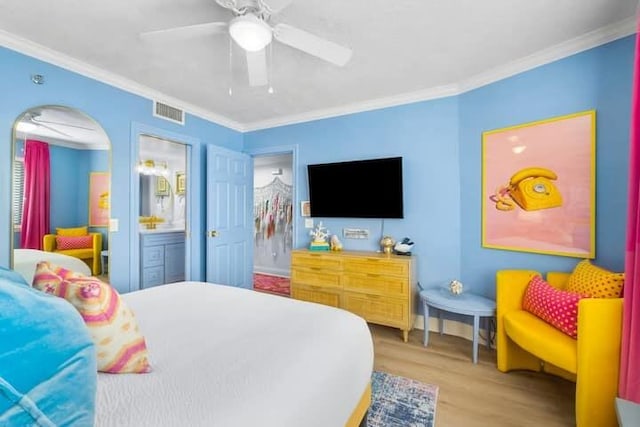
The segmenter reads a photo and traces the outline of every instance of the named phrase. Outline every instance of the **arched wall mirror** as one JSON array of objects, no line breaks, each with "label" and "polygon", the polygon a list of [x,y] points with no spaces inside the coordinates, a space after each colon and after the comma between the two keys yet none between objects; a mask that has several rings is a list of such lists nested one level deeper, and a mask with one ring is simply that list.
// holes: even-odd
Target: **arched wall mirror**
[{"label": "arched wall mirror", "polygon": [[108,268],[110,197],[111,144],[105,131],[96,121],[81,111],[63,106],[45,105],[29,109],[18,117],[13,128],[12,170],[11,255],[12,267],[29,279],[38,261],[47,260],[56,265],[108,280]]}]

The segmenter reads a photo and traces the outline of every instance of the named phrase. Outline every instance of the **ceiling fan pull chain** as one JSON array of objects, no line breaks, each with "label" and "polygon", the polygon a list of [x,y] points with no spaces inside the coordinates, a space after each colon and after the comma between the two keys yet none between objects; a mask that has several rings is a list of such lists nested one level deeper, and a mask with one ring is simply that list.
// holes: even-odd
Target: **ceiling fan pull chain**
[{"label": "ceiling fan pull chain", "polygon": [[233,81],[232,62],[233,56],[232,52],[233,46],[233,41],[231,37],[230,36],[228,37],[229,41],[229,87],[228,92],[229,96],[233,96],[233,91],[232,89],[233,85]]},{"label": "ceiling fan pull chain", "polygon": [[268,73],[268,90],[267,90],[269,94],[273,94],[274,93],[274,89],[272,83],[273,54],[272,51],[273,47],[273,43],[269,44],[269,52]]}]

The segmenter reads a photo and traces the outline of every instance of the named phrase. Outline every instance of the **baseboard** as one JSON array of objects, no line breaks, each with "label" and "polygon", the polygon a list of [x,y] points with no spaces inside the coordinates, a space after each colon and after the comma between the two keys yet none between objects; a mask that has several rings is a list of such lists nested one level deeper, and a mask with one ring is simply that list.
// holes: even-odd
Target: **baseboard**
[{"label": "baseboard", "polygon": [[[451,335],[467,339],[472,342],[473,338],[473,326],[466,323],[453,320],[449,320],[445,319],[443,323],[443,333],[447,335]],[[421,330],[424,330],[424,316],[418,314],[414,323],[414,328]],[[438,332],[438,319],[430,316],[429,321],[429,331]],[[481,328],[480,331],[479,343],[486,346],[487,338],[487,330]]]}]

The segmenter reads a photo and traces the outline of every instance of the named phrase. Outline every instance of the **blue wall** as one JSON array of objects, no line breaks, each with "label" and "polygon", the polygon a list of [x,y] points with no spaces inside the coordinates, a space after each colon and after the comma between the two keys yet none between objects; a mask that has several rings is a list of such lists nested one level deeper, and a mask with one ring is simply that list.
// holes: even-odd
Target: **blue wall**
[{"label": "blue wall", "polygon": [[86,151],[50,145],[51,175],[51,191],[50,214],[51,221],[50,232],[55,232],[57,227],[77,227],[87,224],[88,200],[88,186],[85,179],[88,175],[88,166]]},{"label": "blue wall", "polygon": [[[195,183],[204,182],[203,174],[206,144],[213,144],[235,150],[242,149],[242,134],[211,122],[187,114],[185,126],[152,117],[152,100],[144,98],[5,48],[0,48],[0,63],[2,67],[2,77],[0,81],[0,91],[3,95],[0,105],[0,131],[5,134],[0,140],[0,153],[7,154],[0,157],[0,205],[8,207],[10,200],[10,147],[14,121],[28,109],[41,105],[63,105],[81,110],[98,122],[104,129],[111,140],[112,148],[111,217],[119,220],[119,231],[110,234],[111,257],[110,262],[110,281],[121,291],[128,291],[137,288],[137,283],[131,283],[130,236],[133,227],[138,227],[137,218],[131,218],[130,185],[132,181],[133,164],[131,144],[138,144],[131,140],[132,122],[145,124],[152,127],[191,137],[195,140],[191,176]],[[192,199],[193,203],[192,230],[193,263],[190,267],[192,280],[204,279],[204,262],[199,255],[204,253],[204,195],[204,186],[196,186]],[[0,225],[0,265],[9,265],[10,232],[9,227]],[[31,74],[41,74],[45,76],[45,85],[34,85],[30,79]],[[0,209],[0,224],[10,224],[8,209]]]},{"label": "blue wall", "polygon": [[[423,286],[434,286],[461,276],[460,257],[460,177],[458,143],[459,114],[458,98],[452,97],[444,99],[401,106],[311,122],[258,131],[245,134],[245,148],[249,151],[269,146],[298,145],[298,160],[295,183],[299,200],[308,200],[306,164],[381,157],[402,156],[404,181],[404,219],[384,220],[384,233],[400,238],[408,236],[415,242],[414,253],[418,256],[420,280]],[[322,220],[332,233],[340,236],[346,250],[379,250],[382,220],[313,218],[317,222]],[[342,228],[366,228],[371,232],[368,240],[342,240]],[[305,246],[309,240],[308,230],[304,228],[299,203],[295,203],[295,220],[301,223],[297,228],[298,246]]]},{"label": "blue wall", "polygon": [[[483,131],[590,109],[597,110],[597,264],[619,271],[623,270],[627,187],[629,126],[634,37],[628,37],[454,97],[253,132],[245,135],[245,147],[249,150],[286,144],[299,144],[299,159],[297,181],[299,200],[308,200],[306,164],[400,155],[405,159],[405,220],[386,220],[385,232],[396,237],[410,236],[416,243],[414,251],[419,257],[419,280],[423,286],[438,286],[459,277],[467,288],[488,296],[494,296],[494,271],[504,268],[531,268],[543,271],[572,269],[578,260],[573,258],[481,248],[481,135]],[[364,220],[323,220],[334,234],[344,227],[362,227],[370,229],[372,237],[367,241],[344,240],[345,249],[378,249],[381,222]],[[309,238],[299,225],[298,246],[305,246]],[[296,220],[301,221],[297,205]]]},{"label": "blue wall", "polygon": [[596,177],[596,264],[618,271],[624,270],[624,253],[626,210],[630,111],[633,67],[634,37],[627,37],[472,91],[460,96],[460,157],[462,213],[461,230],[462,282],[483,290],[489,297],[494,295],[494,274],[496,270],[506,268],[527,268],[542,271],[571,271],[578,260],[574,258],[481,248],[481,135],[484,131],[586,110],[596,109]]}]

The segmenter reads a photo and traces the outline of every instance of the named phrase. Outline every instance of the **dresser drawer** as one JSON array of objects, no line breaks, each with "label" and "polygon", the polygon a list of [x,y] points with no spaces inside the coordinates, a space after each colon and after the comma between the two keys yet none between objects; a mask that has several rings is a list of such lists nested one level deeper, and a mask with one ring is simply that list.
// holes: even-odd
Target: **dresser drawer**
[{"label": "dresser drawer", "polygon": [[317,303],[335,307],[340,307],[340,293],[337,291],[332,291],[322,287],[299,285],[292,284],[291,295],[294,299]]},{"label": "dresser drawer", "polygon": [[395,259],[391,260],[380,258],[366,258],[364,257],[358,258],[353,257],[344,259],[343,267],[346,272],[367,272],[373,274],[380,274],[400,276],[407,276],[409,272],[409,263],[405,261]]},{"label": "dresser drawer", "polygon": [[292,252],[292,265],[304,267],[322,268],[323,269],[339,271],[342,269],[342,259],[333,255],[325,253],[297,252]]},{"label": "dresser drawer", "polygon": [[343,286],[345,290],[349,290],[381,295],[386,295],[398,297],[403,297],[409,294],[409,279],[406,277],[400,277],[369,273],[359,273],[349,272],[344,274],[343,279]]},{"label": "dresser drawer", "polygon": [[410,327],[409,322],[409,305],[407,300],[392,298],[384,296],[365,294],[353,292],[344,292],[343,296],[342,307],[346,310],[359,315],[367,321],[395,327]]},{"label": "dresser drawer", "polygon": [[342,286],[340,281],[341,275],[339,272],[334,272],[325,270],[318,268],[292,268],[291,273],[291,282],[307,285],[321,286],[327,288],[334,288],[338,289]]}]

